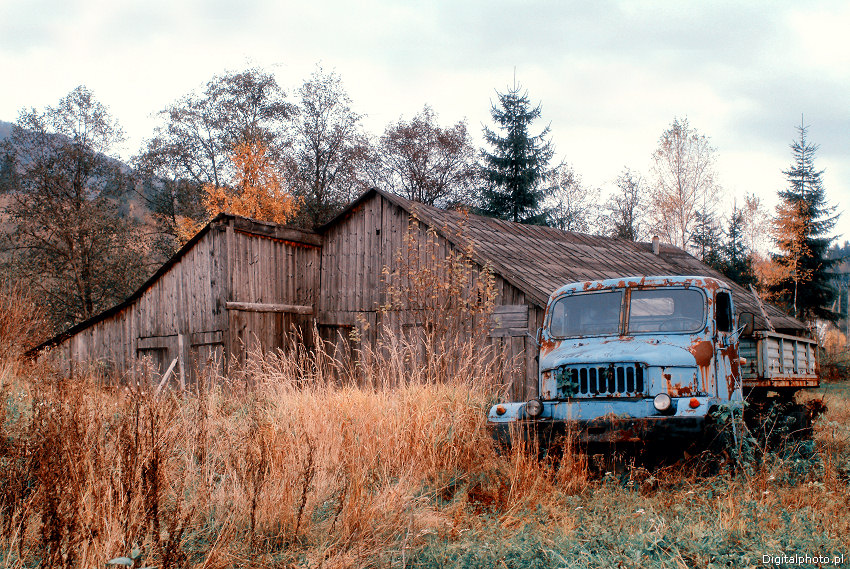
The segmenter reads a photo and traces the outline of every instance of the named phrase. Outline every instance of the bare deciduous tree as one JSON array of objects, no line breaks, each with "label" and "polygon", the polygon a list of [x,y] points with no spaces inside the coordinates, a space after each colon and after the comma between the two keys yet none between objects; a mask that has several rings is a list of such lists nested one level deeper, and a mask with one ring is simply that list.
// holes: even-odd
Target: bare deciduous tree
[{"label": "bare deciduous tree", "polygon": [[4,149],[14,161],[17,184],[4,211],[6,220],[11,226],[11,272],[24,282],[46,310],[57,330],[89,317],[120,301],[135,289],[147,275],[146,254],[140,227],[127,213],[128,179],[121,171],[121,164],[107,155],[122,138],[121,128],[87,88],[80,86],[61,99],[56,107],[49,107],[42,112],[34,110],[22,112]]},{"label": "bare deciduous tree", "polygon": [[351,101],[342,84],[340,77],[334,73],[325,73],[320,67],[299,88],[300,101],[295,122],[295,154],[294,171],[295,193],[304,200],[297,220],[299,224],[310,227],[326,222],[358,193],[368,188],[365,165],[371,156],[371,148],[361,128],[359,115],[352,110]]},{"label": "bare deciduous tree", "polygon": [[262,144],[272,161],[282,160],[287,141],[286,135],[294,108],[272,75],[255,68],[213,77],[201,93],[190,93],[160,112],[165,123],[158,128],[142,153],[133,160],[143,180],[143,194],[156,216],[162,232],[172,238],[169,247],[173,250],[179,243],[179,227],[201,222],[206,213],[202,203],[205,185],[220,189],[231,183],[235,173],[230,159],[237,146]]},{"label": "bare deciduous tree", "polygon": [[646,183],[640,174],[626,167],[615,182],[617,189],[609,198],[605,205],[606,212],[604,217],[605,231],[609,236],[635,241],[643,238],[646,221],[646,208],[648,199]]},{"label": "bare deciduous tree", "polygon": [[437,123],[437,115],[427,104],[421,112],[408,121],[401,120],[388,126],[380,140],[380,168],[378,179],[384,187],[409,199],[431,205],[448,205],[460,203],[471,204],[472,183],[475,177],[474,151],[465,122],[459,122],[450,127],[442,128]]},{"label": "bare deciduous tree", "polygon": [[661,136],[658,147],[653,155],[653,184],[650,211],[652,222],[652,231],[657,233],[663,240],[684,249],[691,248],[698,211],[706,215],[712,214],[719,199],[719,187],[715,179],[715,150],[711,145],[709,139],[690,126],[687,119],[676,118]]},{"label": "bare deciduous tree", "polygon": [[598,225],[598,207],[600,192],[598,188],[589,187],[583,183],[580,175],[568,164],[562,163],[553,170],[550,175],[550,188],[544,201],[544,208],[547,213],[548,225],[567,231],[583,232],[588,233],[594,231]]},{"label": "bare deciduous tree", "polygon": [[767,255],[767,245],[771,228],[771,219],[769,214],[763,206],[759,197],[754,194],[747,194],[745,197],[745,202],[743,206],[740,210],[743,218],[742,233],[742,240],[745,248],[750,252],[759,254],[763,256]]}]

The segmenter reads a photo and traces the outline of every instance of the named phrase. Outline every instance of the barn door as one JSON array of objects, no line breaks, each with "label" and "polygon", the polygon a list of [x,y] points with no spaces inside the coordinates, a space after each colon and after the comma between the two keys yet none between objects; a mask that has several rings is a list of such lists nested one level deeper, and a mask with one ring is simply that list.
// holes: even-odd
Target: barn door
[{"label": "barn door", "polygon": [[509,364],[506,368],[502,383],[509,386],[508,396],[514,401],[522,401],[537,395],[535,385],[529,385],[527,378],[529,374],[529,366],[534,367],[534,362],[529,359],[530,354],[534,354],[534,341],[529,335],[528,325],[529,319],[529,307],[525,304],[519,305],[502,305],[494,307],[492,315],[492,328],[490,336],[499,354],[506,359]]},{"label": "barn door", "polygon": [[137,350],[137,355],[140,360],[144,360],[149,364],[151,372],[155,374],[160,375],[166,371],[171,360],[168,359],[168,351],[164,348],[146,348]]},{"label": "barn door", "polygon": [[[167,335],[165,336],[157,336],[139,337],[137,340],[137,356],[140,360],[144,360],[146,365],[150,365],[150,371],[157,377],[151,378],[158,380],[157,378],[166,372],[173,361],[180,358],[179,341],[178,335]],[[176,366],[173,371],[175,377],[179,376],[180,367]]]},{"label": "barn door", "polygon": [[190,335],[189,361],[190,363],[189,378],[193,382],[206,377],[213,377],[224,372],[224,354],[223,331],[218,331],[194,333]]},{"label": "barn door", "polygon": [[303,344],[308,350],[312,347],[313,337],[313,326],[312,307],[250,303],[227,302],[227,307],[230,332],[230,344],[229,351],[241,364],[245,363],[248,353],[256,351],[263,352],[279,349],[286,349],[295,342]]}]

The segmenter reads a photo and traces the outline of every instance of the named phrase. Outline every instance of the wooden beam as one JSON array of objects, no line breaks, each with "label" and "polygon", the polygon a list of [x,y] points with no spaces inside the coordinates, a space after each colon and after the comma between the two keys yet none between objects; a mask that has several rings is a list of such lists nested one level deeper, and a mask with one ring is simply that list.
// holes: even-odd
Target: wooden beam
[{"label": "wooden beam", "polygon": [[191,346],[195,347],[200,345],[219,344],[223,343],[224,339],[224,334],[220,329],[215,331],[201,332],[192,333],[190,337]]},{"label": "wooden beam", "polygon": [[168,349],[173,344],[176,339],[176,335],[171,335],[167,336],[162,336],[140,337],[137,342],[137,350],[162,349]]},{"label": "wooden beam", "polygon": [[231,310],[257,312],[295,313],[309,315],[313,314],[313,310],[312,306],[302,305],[278,304],[240,302],[239,302],[226,302],[225,306],[227,310]]},{"label": "wooden beam", "polygon": [[530,334],[527,328],[498,328],[492,330],[487,336],[492,338],[499,337],[508,337],[512,338],[519,337],[524,337]]},{"label": "wooden beam", "polygon": [[186,381],[186,355],[187,347],[185,344],[183,334],[178,334],[178,352],[179,382],[181,391],[185,391]]},{"label": "wooden beam", "polygon": [[529,312],[529,308],[527,304],[519,305],[500,305],[494,307],[491,319],[494,328],[528,328]]},{"label": "wooden beam", "polygon": [[270,223],[257,221],[239,217],[234,217],[232,221],[234,229],[253,234],[272,238],[294,242],[315,247],[321,247],[322,243],[322,236],[315,233],[307,232]]}]

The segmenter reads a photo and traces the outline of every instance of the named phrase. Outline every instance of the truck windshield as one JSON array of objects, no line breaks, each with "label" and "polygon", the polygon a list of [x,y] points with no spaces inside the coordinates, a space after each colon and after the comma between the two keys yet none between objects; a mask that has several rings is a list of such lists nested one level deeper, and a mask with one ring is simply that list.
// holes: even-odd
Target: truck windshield
[{"label": "truck windshield", "polygon": [[551,336],[555,338],[565,338],[582,336],[611,335],[619,334],[620,328],[620,318],[623,296],[623,291],[609,291],[594,293],[576,294],[558,299],[551,307],[549,329]]},{"label": "truck windshield", "polygon": [[[701,291],[694,289],[680,289],[662,287],[653,289],[632,289],[629,316],[627,320],[627,333],[674,333],[697,332],[705,326],[706,316],[705,296]],[[623,290],[573,294],[557,299],[550,308],[549,330],[551,337],[558,339],[586,336],[620,335],[620,317],[623,307]]]},{"label": "truck windshield", "polygon": [[630,312],[628,320],[628,333],[677,332],[694,332],[702,329],[705,324],[705,298],[702,292],[692,289],[659,288],[655,289],[632,290],[630,304]]}]

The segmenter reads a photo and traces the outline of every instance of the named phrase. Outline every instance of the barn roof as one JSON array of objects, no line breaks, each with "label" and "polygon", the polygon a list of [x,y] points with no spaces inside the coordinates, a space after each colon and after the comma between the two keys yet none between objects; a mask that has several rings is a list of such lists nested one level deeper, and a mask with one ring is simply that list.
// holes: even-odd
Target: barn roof
[{"label": "barn roof", "polygon": [[[549,227],[522,224],[424,205],[377,189],[372,189],[365,193],[331,221],[318,229],[321,234],[345,218],[364,201],[380,196],[412,214],[457,246],[463,246],[466,239],[472,240],[475,259],[482,264],[487,263],[501,276],[524,293],[535,304],[544,308],[550,294],[563,285],[572,282],[630,276],[673,275],[702,275],[716,277],[730,284],[737,311],[754,313],[756,329],[768,329],[754,295],[686,252],[671,245],[661,244],[659,255],[653,254],[651,243],[634,242],[627,240],[565,231]],[[774,327],[779,330],[805,330],[804,324],[765,302],[765,308]]]}]

